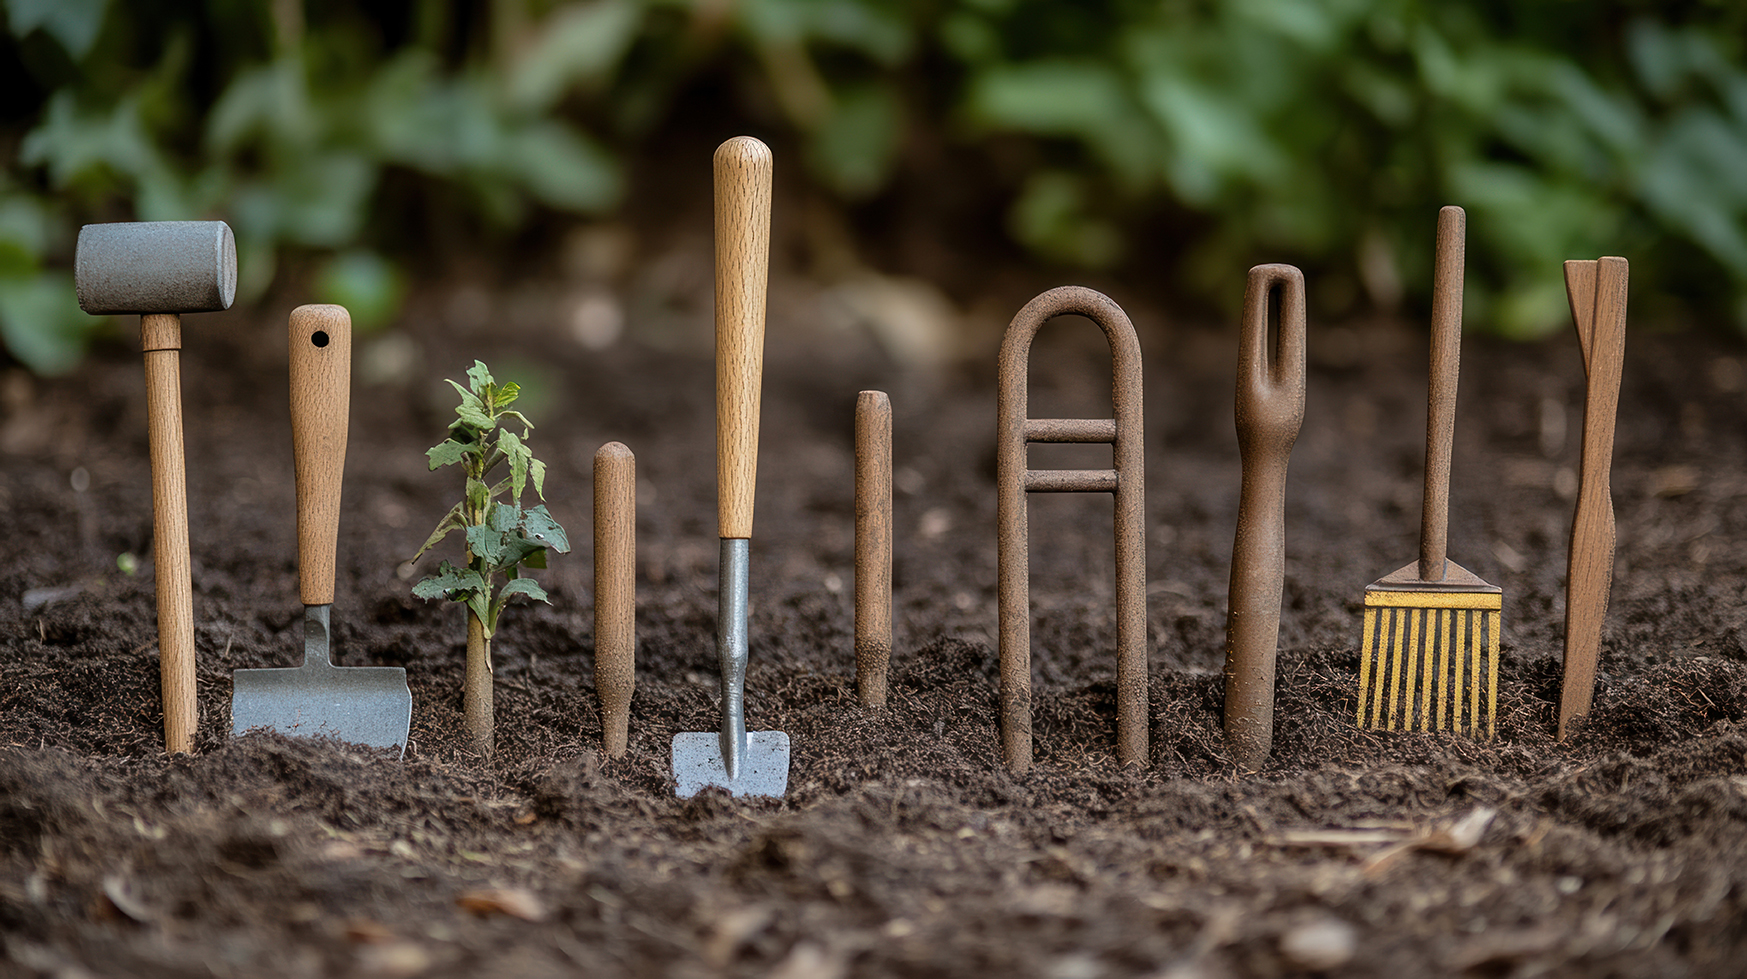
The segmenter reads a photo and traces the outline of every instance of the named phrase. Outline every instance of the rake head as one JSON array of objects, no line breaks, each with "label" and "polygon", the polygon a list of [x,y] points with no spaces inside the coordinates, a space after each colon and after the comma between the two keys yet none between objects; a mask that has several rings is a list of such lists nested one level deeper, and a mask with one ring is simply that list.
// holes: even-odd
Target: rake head
[{"label": "rake head", "polygon": [[1450,561],[1443,581],[1429,582],[1419,579],[1417,562],[1373,583],[1366,589],[1356,722],[1359,726],[1392,730],[1449,730],[1489,738],[1494,737],[1498,658],[1502,611],[1502,591]]}]

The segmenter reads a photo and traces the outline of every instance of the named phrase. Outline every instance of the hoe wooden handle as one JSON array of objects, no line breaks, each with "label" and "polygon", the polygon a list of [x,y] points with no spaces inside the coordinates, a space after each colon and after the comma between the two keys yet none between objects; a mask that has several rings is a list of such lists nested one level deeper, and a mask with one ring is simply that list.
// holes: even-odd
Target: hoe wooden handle
[{"label": "hoe wooden handle", "polygon": [[342,481],[348,434],[351,322],[347,309],[336,305],[303,305],[294,310],[289,319],[290,395],[296,490],[301,601],[306,605],[332,604],[335,592],[334,573]]},{"label": "hoe wooden handle", "polygon": [[751,538],[753,519],[769,250],[773,159],[770,150],[758,139],[742,136],[725,141],[714,154],[715,231],[715,313],[719,536],[723,538]]},{"label": "hoe wooden handle", "polygon": [[1465,250],[1465,213],[1461,207],[1445,206],[1440,210],[1437,228],[1434,276],[1428,404],[1428,421],[1419,577],[1424,582],[1444,581],[1447,552],[1448,497],[1460,358]]}]

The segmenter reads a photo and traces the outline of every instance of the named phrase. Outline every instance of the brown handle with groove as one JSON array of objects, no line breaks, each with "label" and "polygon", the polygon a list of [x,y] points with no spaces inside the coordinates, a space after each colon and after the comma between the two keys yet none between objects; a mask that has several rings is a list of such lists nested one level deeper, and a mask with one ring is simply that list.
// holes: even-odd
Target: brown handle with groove
[{"label": "brown handle with groove", "polygon": [[153,537],[161,686],[167,753],[191,752],[198,723],[191,573],[179,363],[181,324],[179,314],[142,314],[141,324],[146,380],[149,443],[153,486]]},{"label": "brown handle with groove", "polygon": [[297,506],[300,594],[303,605],[331,605],[335,594],[334,574],[342,479],[348,438],[351,323],[347,309],[336,305],[303,305],[292,311],[289,322],[290,399]]},{"label": "brown handle with groove", "polygon": [[715,234],[715,318],[719,537],[751,538],[756,475],[763,346],[768,276],[773,161],[770,150],[756,138],[741,136],[725,141],[714,154]]},{"label": "brown handle with groove", "polygon": [[[1224,726],[1229,749],[1239,765],[1251,771],[1262,767],[1271,751],[1276,656],[1285,560],[1285,485],[1289,458],[1303,419],[1305,400],[1306,297],[1303,273],[1290,265],[1263,265],[1250,269],[1240,336],[1235,416],[1243,470],[1230,582],[1225,675]],[[1270,310],[1277,289],[1279,325],[1276,348],[1268,349]]]},{"label": "brown handle with groove", "polygon": [[1572,721],[1589,713],[1610,586],[1616,538],[1610,480],[1616,417],[1623,370],[1629,265],[1622,257],[1605,257],[1597,261],[1571,261],[1564,263],[1567,291],[1588,377],[1580,463],[1581,475],[1569,551],[1565,644],[1557,737],[1565,739]]},{"label": "brown handle with groove", "polygon": [[1447,549],[1448,499],[1461,341],[1465,250],[1465,211],[1456,205],[1441,208],[1437,228],[1434,276],[1426,456],[1419,573],[1421,581],[1442,581],[1445,577]]}]

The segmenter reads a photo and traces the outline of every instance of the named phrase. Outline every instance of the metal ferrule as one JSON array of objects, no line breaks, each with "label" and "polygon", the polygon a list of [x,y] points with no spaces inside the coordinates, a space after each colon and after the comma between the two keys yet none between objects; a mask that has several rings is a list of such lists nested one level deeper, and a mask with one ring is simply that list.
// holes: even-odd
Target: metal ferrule
[{"label": "metal ferrule", "polygon": [[748,656],[747,626],[749,598],[749,538],[722,538],[720,553],[720,585],[717,645],[721,676],[721,707],[722,711],[721,748],[726,773],[730,779],[738,778],[742,761],[747,751],[747,736],[744,711],[744,682]]},{"label": "metal ferrule", "polygon": [[305,605],[304,628],[304,665],[331,666],[330,645],[331,628],[330,623],[331,604]]}]

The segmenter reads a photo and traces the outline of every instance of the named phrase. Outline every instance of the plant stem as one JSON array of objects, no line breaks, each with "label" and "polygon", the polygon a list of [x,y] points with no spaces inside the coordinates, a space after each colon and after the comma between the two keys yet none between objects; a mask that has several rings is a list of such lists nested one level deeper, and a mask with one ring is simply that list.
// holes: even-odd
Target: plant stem
[{"label": "plant stem", "polygon": [[489,761],[494,755],[493,673],[490,656],[490,639],[486,634],[484,624],[472,610],[467,609],[467,655],[464,688],[464,709],[466,729],[471,738],[476,754]]}]

